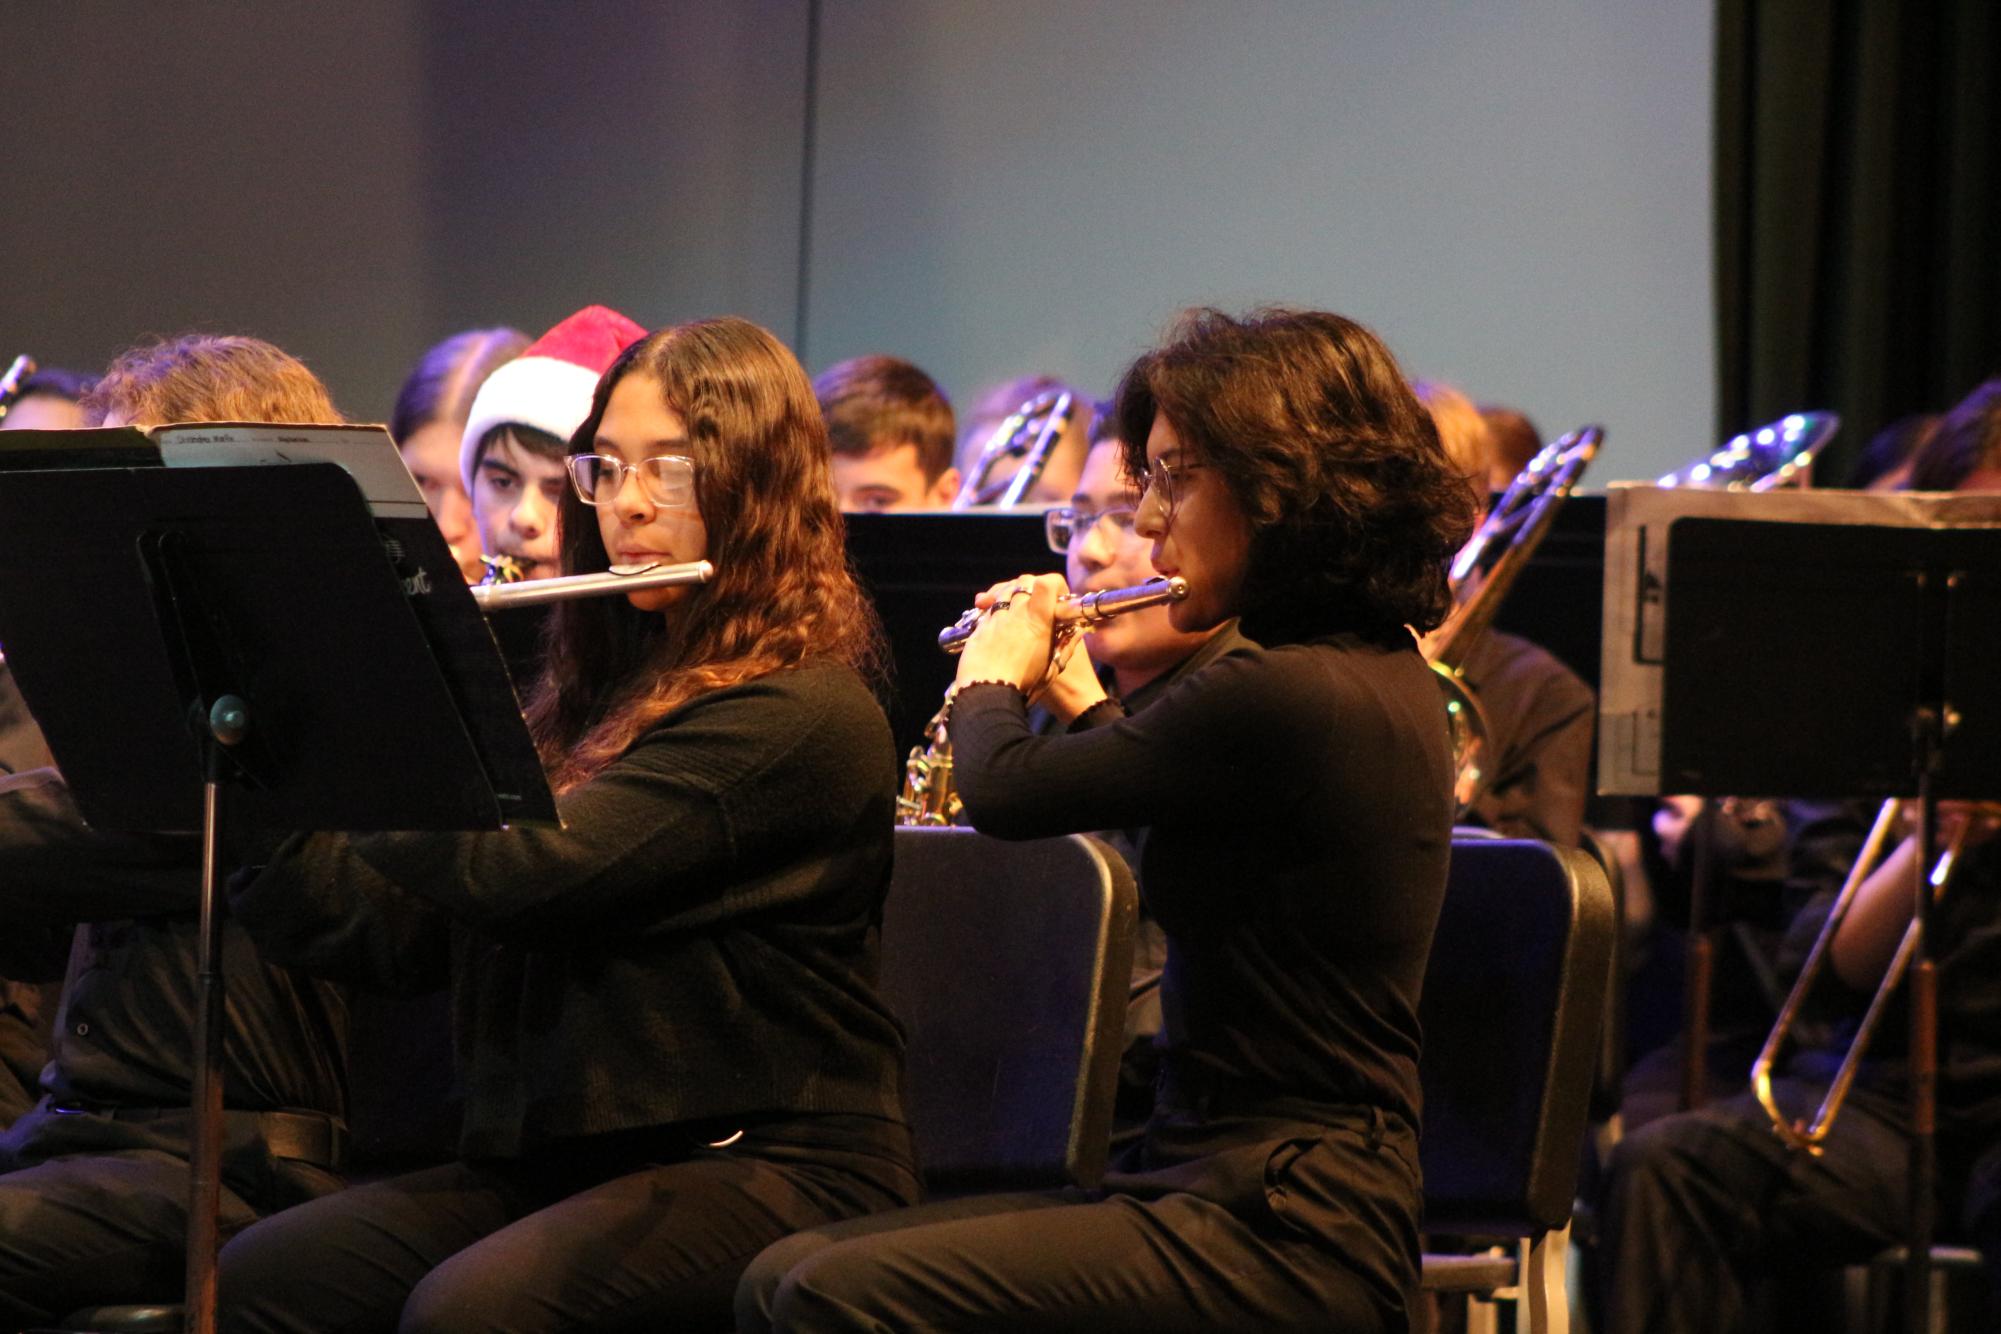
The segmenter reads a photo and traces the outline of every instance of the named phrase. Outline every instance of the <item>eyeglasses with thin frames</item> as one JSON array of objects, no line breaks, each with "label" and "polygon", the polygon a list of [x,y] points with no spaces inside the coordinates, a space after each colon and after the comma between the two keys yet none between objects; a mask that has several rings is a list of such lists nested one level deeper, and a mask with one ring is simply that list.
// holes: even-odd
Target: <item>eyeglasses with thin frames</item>
[{"label": "eyeglasses with thin frames", "polygon": [[1132,534],[1137,517],[1136,506],[1128,504],[1120,504],[1095,512],[1072,506],[1058,506],[1045,511],[1045,535],[1049,547],[1058,553],[1067,554],[1071,548],[1081,543],[1102,523],[1110,522],[1118,538]]},{"label": "eyeglasses with thin frames", "polygon": [[568,457],[567,467],[577,495],[588,506],[614,505],[628,475],[637,474],[643,491],[656,507],[666,509],[688,508],[695,503],[694,466],[692,459],[682,455],[656,455],[630,465],[613,456],[600,454],[582,454]]},{"label": "eyeglasses with thin frames", "polygon": [[1151,461],[1143,483],[1138,505],[1143,508],[1150,500],[1160,507],[1163,522],[1171,521],[1182,491],[1186,484],[1185,473],[1209,466],[1201,462],[1182,460],[1170,464],[1163,458]]}]

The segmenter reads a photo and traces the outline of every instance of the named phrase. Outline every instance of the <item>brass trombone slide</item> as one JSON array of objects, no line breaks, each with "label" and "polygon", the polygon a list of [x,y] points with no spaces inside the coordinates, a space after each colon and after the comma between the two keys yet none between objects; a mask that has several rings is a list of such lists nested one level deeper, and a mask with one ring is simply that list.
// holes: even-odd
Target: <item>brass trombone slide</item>
[{"label": "brass trombone slide", "polygon": [[[1789,1146],[1817,1156],[1845,1100],[1867,1047],[1893,993],[1908,970],[1917,944],[1919,925],[1913,916],[1825,1096],[1811,1119],[1793,1119],[1778,1106],[1771,1084],[1773,1067],[1830,952],[1834,938],[1863,883],[1875,872],[1906,805],[1900,798],[1884,802],[1795,983],[1750,1072],[1753,1090],[1776,1132]],[[1936,900],[1949,883],[1967,837],[1967,823],[1960,822],[1928,873],[1926,891]]]}]

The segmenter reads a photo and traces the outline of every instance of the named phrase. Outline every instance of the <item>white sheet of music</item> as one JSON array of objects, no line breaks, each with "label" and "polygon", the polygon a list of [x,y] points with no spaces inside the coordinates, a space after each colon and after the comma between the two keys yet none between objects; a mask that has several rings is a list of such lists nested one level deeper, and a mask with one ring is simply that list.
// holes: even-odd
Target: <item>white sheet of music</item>
[{"label": "white sheet of music", "polygon": [[162,461],[169,467],[245,466],[327,462],[343,467],[354,479],[376,518],[427,518],[428,511],[422,496],[385,427],[378,425],[302,425],[246,423],[190,423],[157,428],[148,433],[161,452]]}]

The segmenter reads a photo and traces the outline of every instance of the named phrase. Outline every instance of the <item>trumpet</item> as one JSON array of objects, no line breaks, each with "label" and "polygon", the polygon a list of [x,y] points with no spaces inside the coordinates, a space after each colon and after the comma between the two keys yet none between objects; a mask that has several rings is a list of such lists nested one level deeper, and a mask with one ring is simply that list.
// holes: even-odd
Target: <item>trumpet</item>
[{"label": "trumpet", "polygon": [[36,373],[39,365],[31,355],[21,354],[14,359],[4,375],[0,375],[0,420],[3,420],[13,405],[20,397],[28,379]]},{"label": "trumpet", "polygon": [[[926,725],[923,743],[913,748],[907,760],[904,785],[896,801],[898,825],[939,826],[957,824],[964,808],[956,789],[948,720],[957,692],[956,683],[947,690],[942,705]],[[1060,660],[1079,635],[1121,614],[1184,599],[1189,591],[1185,579],[1178,577],[1150,579],[1138,585],[1066,597],[1058,602],[1051,655],[1052,665]],[[959,653],[986,613],[970,609],[939,635],[940,648],[949,653]]]},{"label": "trumpet", "polygon": [[[1059,648],[1073,635],[1085,632],[1108,620],[1125,613],[1185,599],[1188,589],[1185,579],[1176,576],[1169,578],[1153,578],[1136,585],[1078,595],[1066,595],[1058,601],[1055,612],[1057,643]],[[937,643],[948,654],[959,654],[988,612],[970,608],[951,626],[940,632]]]},{"label": "trumpet", "polygon": [[[1071,390],[1049,389],[1028,400],[1005,419],[985,443],[950,507],[954,510],[993,505],[1003,508],[1014,508],[1045,469],[1081,404]],[[1005,481],[989,483],[988,478],[1000,462],[1017,456],[1023,460],[1018,470]]]},{"label": "trumpet", "polygon": [[533,580],[519,579],[511,582],[474,585],[469,590],[484,613],[592,596],[620,596],[636,590],[702,584],[714,577],[714,566],[707,560],[679,564],[628,566],[613,565],[606,571]]},{"label": "trumpet", "polygon": [[[1793,987],[1751,1069],[1752,1089],[1776,1132],[1790,1147],[1818,1156],[1859,1069],[1860,1062],[1892,995],[1908,970],[1917,944],[1918,923],[1914,920],[1906,930],[1865,1013],[1822,1102],[1810,1120],[1790,1118],[1779,1106],[1770,1083],[1773,1067],[1830,952],[1833,941],[1860,888],[1879,865],[1890,835],[1900,820],[1906,802],[1894,799],[1884,802]],[[1953,831],[1919,891],[1936,898],[1948,888],[1967,838],[1967,822],[1961,822]]]}]

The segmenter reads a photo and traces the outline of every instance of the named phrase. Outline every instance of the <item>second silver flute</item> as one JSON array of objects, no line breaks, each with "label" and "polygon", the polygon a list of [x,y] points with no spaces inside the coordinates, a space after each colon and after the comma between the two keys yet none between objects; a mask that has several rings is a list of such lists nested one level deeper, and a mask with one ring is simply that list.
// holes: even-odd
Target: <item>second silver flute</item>
[{"label": "second silver flute", "polygon": [[[1107,620],[1125,613],[1181,600],[1187,596],[1188,584],[1179,575],[1169,578],[1154,578],[1137,585],[1063,597],[1058,602],[1055,613],[1058,640],[1087,631]],[[965,612],[957,622],[940,633],[938,641],[941,649],[950,654],[960,653],[985,613],[974,608]]]}]

